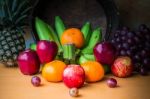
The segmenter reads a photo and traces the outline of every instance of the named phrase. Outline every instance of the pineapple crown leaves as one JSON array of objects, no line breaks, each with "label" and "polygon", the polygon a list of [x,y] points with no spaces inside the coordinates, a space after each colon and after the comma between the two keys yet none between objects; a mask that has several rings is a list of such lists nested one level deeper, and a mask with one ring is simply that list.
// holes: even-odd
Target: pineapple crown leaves
[{"label": "pineapple crown leaves", "polygon": [[12,27],[22,28],[28,24],[26,20],[29,14],[29,11],[33,8],[30,5],[28,0],[0,0],[0,27],[3,27],[1,26],[6,27],[6,26],[9,27],[7,26],[14,28]]}]

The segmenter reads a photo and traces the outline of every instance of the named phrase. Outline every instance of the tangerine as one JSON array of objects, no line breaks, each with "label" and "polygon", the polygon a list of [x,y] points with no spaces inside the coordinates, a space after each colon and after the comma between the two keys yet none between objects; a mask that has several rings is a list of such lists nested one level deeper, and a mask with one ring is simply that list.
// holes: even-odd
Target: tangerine
[{"label": "tangerine", "polygon": [[61,41],[62,45],[67,44],[74,44],[77,48],[81,48],[84,44],[84,37],[81,31],[77,28],[70,28],[66,30],[65,30],[63,34],[62,33]]},{"label": "tangerine", "polygon": [[47,81],[54,82],[58,82],[62,81],[62,75],[64,70],[66,66],[67,65],[63,62],[58,60],[53,60],[55,61],[52,61],[48,63],[45,64],[42,70],[42,77],[46,79]]},{"label": "tangerine", "polygon": [[102,65],[98,62],[94,61],[88,61],[80,65],[84,68],[85,74],[86,82],[96,82],[100,80],[102,80],[102,79],[104,76],[104,69]]}]

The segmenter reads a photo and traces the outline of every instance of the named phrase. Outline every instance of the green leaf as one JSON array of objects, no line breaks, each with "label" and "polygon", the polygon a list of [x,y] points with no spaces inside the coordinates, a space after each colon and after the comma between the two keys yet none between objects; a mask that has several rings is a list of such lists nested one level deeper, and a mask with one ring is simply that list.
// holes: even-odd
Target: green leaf
[{"label": "green leaf", "polygon": [[12,4],[14,0],[5,0],[6,3],[9,9],[12,11],[12,10],[11,7],[12,9]]},{"label": "green leaf", "polygon": [[27,13],[31,8],[32,10],[32,7],[29,7],[26,9],[22,12],[21,11],[21,15],[23,15]]},{"label": "green leaf", "polygon": [[0,6],[4,1],[5,0],[0,0]]},{"label": "green leaf", "polygon": [[2,6],[3,4],[2,9],[2,11],[4,15],[4,17],[8,19],[9,17],[6,6],[6,2],[3,2]]},{"label": "green leaf", "polygon": [[14,18],[15,17],[20,14],[21,9],[22,9],[27,2],[26,1],[26,0],[22,2],[21,1],[21,5],[20,3],[17,9],[14,13],[12,17]]},{"label": "green leaf", "polygon": [[28,15],[24,15],[20,17],[15,21],[15,24],[17,24],[26,18]]},{"label": "green leaf", "polygon": [[18,0],[13,0],[12,7],[11,6],[12,12],[14,12],[17,7],[18,3]]},{"label": "green leaf", "polygon": [[25,31],[21,28],[20,27],[16,27],[18,31],[22,34],[25,34]]},{"label": "green leaf", "polygon": [[0,18],[2,18],[3,17],[2,6],[0,3]]},{"label": "green leaf", "polygon": [[10,9],[8,4],[8,0],[6,0],[5,4],[6,8],[9,18],[8,18],[11,22],[12,20],[12,14],[10,13],[12,13]]}]

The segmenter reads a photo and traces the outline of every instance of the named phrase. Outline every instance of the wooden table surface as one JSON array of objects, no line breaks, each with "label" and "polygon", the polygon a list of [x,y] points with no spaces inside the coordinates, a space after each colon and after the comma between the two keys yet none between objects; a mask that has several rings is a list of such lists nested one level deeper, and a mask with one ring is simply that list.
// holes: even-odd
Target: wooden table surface
[{"label": "wooden table surface", "polygon": [[71,97],[68,93],[69,90],[62,82],[58,83],[53,83],[45,81],[38,73],[38,76],[40,76],[42,81],[42,85],[39,87],[33,87],[33,85],[31,83],[31,78],[32,76],[23,75],[18,68],[7,68],[1,64],[0,65],[0,99],[76,99],[74,98],[79,99],[150,99],[150,76],[141,76],[137,74],[132,76],[133,77],[125,78],[116,78],[118,82],[118,87],[114,88],[109,88],[106,84],[106,79],[109,77],[115,77],[111,75],[106,75],[105,79],[99,82],[95,83],[85,84],[85,86],[79,89],[79,97]]}]

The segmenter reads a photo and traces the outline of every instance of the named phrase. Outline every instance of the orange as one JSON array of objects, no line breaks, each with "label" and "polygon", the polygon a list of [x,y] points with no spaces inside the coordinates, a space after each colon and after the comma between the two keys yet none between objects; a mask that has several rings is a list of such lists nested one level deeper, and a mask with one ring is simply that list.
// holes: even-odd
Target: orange
[{"label": "orange", "polygon": [[84,68],[86,80],[88,82],[96,82],[103,79],[104,75],[104,69],[102,65],[98,62],[94,61],[88,61],[80,65]]},{"label": "orange", "polygon": [[62,81],[62,75],[64,70],[66,66],[67,65],[63,62],[58,60],[55,60],[51,62],[45,64],[42,70],[42,77],[46,79],[47,81],[54,82],[58,82]]},{"label": "orange", "polygon": [[74,44],[77,48],[81,48],[84,44],[84,37],[82,33],[79,29],[75,28],[70,28],[66,30],[65,30],[63,34],[62,33],[61,41],[62,45],[67,44]]}]

